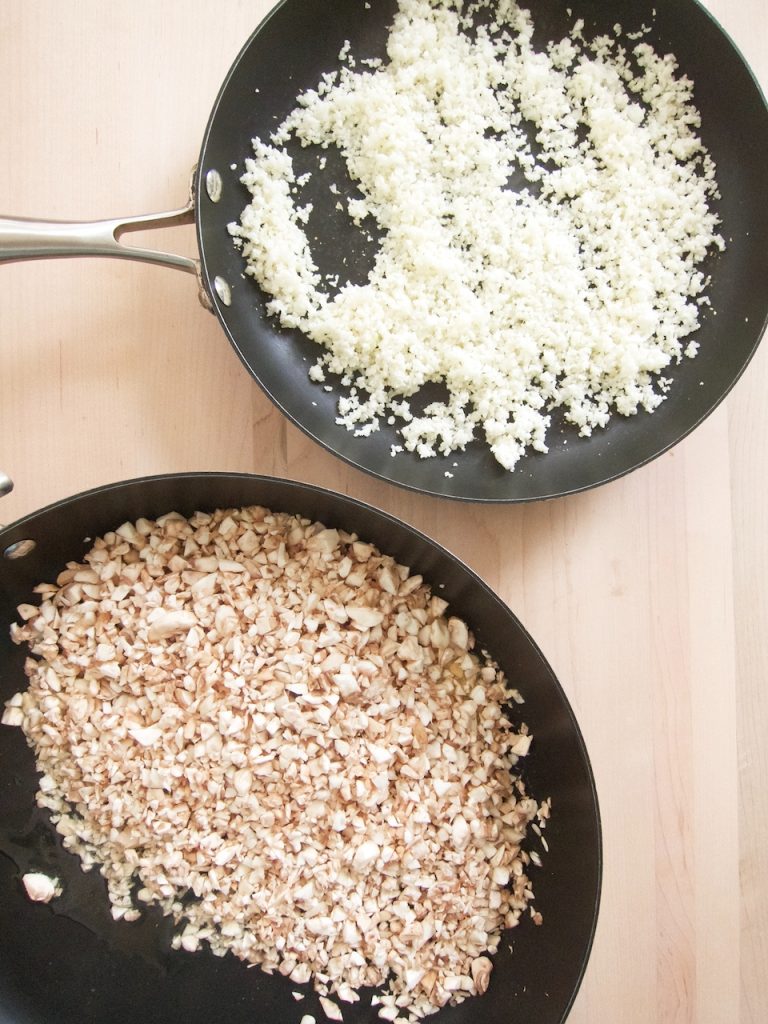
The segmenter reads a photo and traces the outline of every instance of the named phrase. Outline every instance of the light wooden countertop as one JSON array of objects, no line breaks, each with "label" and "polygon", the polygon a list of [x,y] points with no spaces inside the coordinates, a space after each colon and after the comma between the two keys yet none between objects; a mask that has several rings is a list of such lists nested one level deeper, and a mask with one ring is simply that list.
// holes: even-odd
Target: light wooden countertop
[{"label": "light wooden countertop", "polygon": [[[260,472],[320,483],[380,506],[429,533],[465,560],[507,601],[543,648],[575,708],[593,761],[604,822],[605,868],[602,908],[590,966],[570,1019],[575,1024],[674,1022],[759,1024],[768,1019],[768,754],[768,542],[768,353],[764,344],[726,402],[682,444],[628,478],[567,499],[516,507],[481,507],[424,498],[370,479],[321,450],[281,416],[247,375],[215,319],[199,307],[192,278],[130,261],[76,260],[0,266],[0,467],[15,480],[15,491],[0,502],[0,519],[6,523],[49,502],[93,486],[152,473],[207,469]],[[4,0],[0,6],[0,155],[3,167],[2,207],[7,214],[82,220],[171,209],[183,202],[212,102],[226,71],[271,0],[134,0],[129,5],[80,0]],[[708,0],[707,5],[730,32],[765,87],[768,82],[768,0]],[[165,232],[161,243],[195,256],[193,229]]]}]

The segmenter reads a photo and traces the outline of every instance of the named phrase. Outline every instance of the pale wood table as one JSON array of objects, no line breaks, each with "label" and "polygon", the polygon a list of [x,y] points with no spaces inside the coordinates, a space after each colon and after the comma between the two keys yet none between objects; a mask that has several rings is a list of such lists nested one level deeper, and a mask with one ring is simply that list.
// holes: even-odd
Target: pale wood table
[{"label": "pale wood table", "polygon": [[[422,498],[370,479],[326,454],[280,416],[244,371],[214,318],[199,307],[192,278],[136,263],[82,259],[0,267],[0,465],[17,486],[0,506],[5,523],[62,496],[108,482],[156,472],[209,469],[262,472],[320,483],[382,506],[431,534],[467,561],[510,604],[548,655],[576,710],[593,760],[605,828],[605,882],[599,928],[588,972],[571,1018],[575,1024],[689,1021],[704,1024],[768,1021],[768,687],[766,494],[768,485],[768,354],[765,344],[725,404],[684,443],[646,468],[616,483],[569,499],[523,507],[482,508]],[[118,5],[89,0],[4,0],[0,7],[0,152],[5,213],[84,219],[169,209],[183,202],[213,98],[238,49],[270,6],[269,0],[140,0]],[[709,6],[733,36],[765,86],[768,81],[768,0],[709,0]],[[193,230],[179,229],[161,243],[195,255]]]}]

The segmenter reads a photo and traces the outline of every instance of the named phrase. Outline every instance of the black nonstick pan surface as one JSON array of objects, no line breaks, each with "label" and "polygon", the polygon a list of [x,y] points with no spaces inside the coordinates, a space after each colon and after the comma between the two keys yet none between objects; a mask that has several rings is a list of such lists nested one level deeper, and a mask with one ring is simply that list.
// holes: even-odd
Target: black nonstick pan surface
[{"label": "black nonstick pan surface", "polygon": [[[541,42],[565,36],[577,16],[585,19],[585,35],[611,30],[618,21],[627,33],[650,25],[646,40],[659,52],[674,52],[681,70],[695,81],[695,102],[702,115],[701,137],[717,164],[721,198],[717,205],[727,249],[708,258],[711,305],[697,334],[700,355],[664,372],[674,381],[669,397],[652,415],[614,416],[607,428],[586,439],[553,418],[548,454],[529,453],[510,474],[495,461],[483,441],[475,441],[462,453],[426,460],[405,451],[393,459],[390,447],[399,441],[392,426],[360,439],[335,423],[337,395],[309,381],[306,373],[317,357],[317,346],[297,333],[281,329],[265,313],[263,297],[252,280],[243,278],[243,259],[233,245],[226,225],[238,219],[250,196],[238,180],[254,136],[265,138],[293,107],[298,93],[316,85],[322,73],[338,67],[338,53],[347,39],[356,55],[383,56],[388,28],[397,5],[391,0],[334,0],[286,0],[270,13],[241,51],[223,85],[207,126],[198,165],[197,224],[204,282],[226,332],[244,364],[279,408],[310,436],[354,466],[399,485],[432,494],[483,502],[515,502],[564,495],[605,483],[647,463],[680,441],[718,405],[746,367],[764,331],[768,306],[768,205],[764,200],[765,169],[768,164],[768,109],[757,83],[730,39],[696,0],[614,0],[538,0],[531,7]],[[315,255],[322,271],[338,270],[341,257],[364,278],[372,251],[351,226],[336,215],[327,189],[317,188],[314,217],[320,225]],[[219,172],[223,185],[219,201],[212,201],[205,186],[211,171]],[[223,303],[214,285],[217,279],[228,286],[232,304]]]},{"label": "black nonstick pan surface", "polygon": [[[588,958],[597,917],[601,879],[601,835],[597,799],[587,751],[571,708],[543,654],[511,611],[461,562],[416,530],[374,508],[313,486],[261,477],[221,474],[184,474],[135,480],[100,488],[56,503],[0,531],[0,702],[24,686],[23,651],[8,638],[17,603],[34,600],[33,586],[53,579],[68,560],[80,558],[94,537],[127,521],[175,510],[181,513],[252,504],[297,513],[355,533],[424,575],[455,613],[465,618],[524,696],[522,715],[536,737],[524,771],[527,787],[536,798],[552,797],[552,816],[546,831],[549,850],[531,877],[544,923],[537,927],[528,919],[503,937],[488,993],[429,1018],[442,1024],[484,1020],[488,1024],[555,1024],[565,1019],[579,986]],[[115,923],[110,919],[105,887],[96,871],[84,875],[75,856],[64,852],[44,813],[35,808],[36,778],[32,755],[19,728],[0,727],[0,1024],[261,1024],[297,1024],[304,1013],[326,1019],[311,988],[246,967],[234,958],[169,951],[170,924],[149,912],[141,922]],[[50,905],[34,904],[25,895],[19,877],[28,870],[46,871],[63,879],[64,894]],[[374,1024],[376,1011],[365,997],[359,1005],[343,1007],[347,1024]],[[11,558],[21,541],[36,542],[26,557]],[[300,1004],[290,994],[297,989],[307,993]]]}]

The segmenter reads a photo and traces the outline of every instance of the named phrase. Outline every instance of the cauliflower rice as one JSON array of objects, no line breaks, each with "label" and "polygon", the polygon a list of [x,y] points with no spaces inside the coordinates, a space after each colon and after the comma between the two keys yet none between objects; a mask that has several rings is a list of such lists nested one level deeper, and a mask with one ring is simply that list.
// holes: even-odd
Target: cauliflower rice
[{"label": "cauliflower rice", "polygon": [[[246,270],[269,296],[268,310],[285,328],[298,328],[323,349],[309,376],[318,383],[339,382],[338,421],[361,436],[380,428],[383,420],[398,427],[402,447],[425,458],[462,449],[475,437],[484,436],[498,462],[511,471],[528,450],[546,451],[552,409],[558,408],[582,436],[606,425],[613,413],[653,412],[664,399],[671,381],[662,374],[669,366],[697,353],[694,339],[707,280],[700,265],[710,251],[724,247],[710,203],[717,195],[714,165],[696,133],[700,123],[690,80],[678,74],[674,56],[656,54],[639,31],[588,38],[578,20],[569,35],[538,50],[533,44],[534,16],[512,0],[467,5],[459,0],[401,0],[387,41],[387,61],[362,60],[342,49],[342,66],[299,97],[296,108],[268,139],[255,139],[242,178],[253,198],[231,231],[246,260]],[[353,223],[382,235],[373,269],[364,285],[325,280],[315,264],[307,231],[312,209],[300,199],[309,175],[296,176],[289,149],[296,145],[339,149],[359,193],[343,201],[335,181],[329,185]],[[446,397],[422,406],[413,398],[430,381],[443,385]]]}]

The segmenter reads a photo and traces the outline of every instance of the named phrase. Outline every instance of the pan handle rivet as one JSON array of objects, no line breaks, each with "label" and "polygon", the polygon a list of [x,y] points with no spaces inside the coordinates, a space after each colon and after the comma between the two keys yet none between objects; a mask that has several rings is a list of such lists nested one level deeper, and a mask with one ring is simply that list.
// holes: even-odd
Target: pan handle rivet
[{"label": "pan handle rivet", "polygon": [[218,203],[221,197],[223,184],[221,176],[217,170],[212,169],[207,172],[205,179],[207,193],[210,199],[214,203]]},{"label": "pan handle rivet", "polygon": [[221,277],[217,276],[214,280],[214,287],[220,299],[225,306],[230,306],[232,302],[230,285]]},{"label": "pan handle rivet", "polygon": [[25,539],[14,543],[5,548],[3,555],[6,559],[13,560],[22,558],[31,553],[36,546],[36,541],[29,539]]}]

